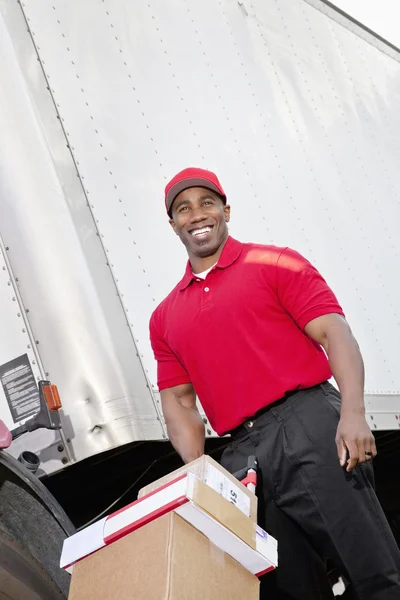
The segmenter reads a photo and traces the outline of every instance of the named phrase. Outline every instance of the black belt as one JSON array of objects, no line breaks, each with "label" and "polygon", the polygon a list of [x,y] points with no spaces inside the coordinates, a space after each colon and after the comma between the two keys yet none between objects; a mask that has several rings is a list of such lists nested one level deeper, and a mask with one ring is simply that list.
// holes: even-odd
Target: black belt
[{"label": "black belt", "polygon": [[249,433],[248,429],[253,427],[256,421],[262,416],[267,413],[273,408],[280,405],[286,401],[290,397],[302,390],[298,389],[286,393],[284,397],[266,406],[261,409],[253,416],[248,418],[241,424],[237,427],[232,430],[226,433],[232,437],[232,439],[236,439],[243,436]]}]

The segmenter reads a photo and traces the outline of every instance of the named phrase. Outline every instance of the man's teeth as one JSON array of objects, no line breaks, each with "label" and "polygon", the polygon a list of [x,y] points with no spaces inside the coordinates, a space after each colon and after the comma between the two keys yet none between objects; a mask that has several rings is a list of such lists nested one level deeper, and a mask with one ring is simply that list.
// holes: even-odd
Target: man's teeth
[{"label": "man's teeth", "polygon": [[192,231],[192,235],[197,236],[205,234],[209,232],[211,232],[211,227],[205,227],[201,229],[199,229]]}]

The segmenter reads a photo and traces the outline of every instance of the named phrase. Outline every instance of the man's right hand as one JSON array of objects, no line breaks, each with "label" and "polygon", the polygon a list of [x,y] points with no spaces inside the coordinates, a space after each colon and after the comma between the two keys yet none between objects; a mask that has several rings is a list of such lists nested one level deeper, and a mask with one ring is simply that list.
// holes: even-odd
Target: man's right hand
[{"label": "man's right hand", "polygon": [[192,384],[185,384],[165,389],[161,391],[161,399],[163,412],[166,423],[168,436],[173,446],[185,463],[191,462],[204,454],[205,434],[205,426],[196,404],[196,395]]}]

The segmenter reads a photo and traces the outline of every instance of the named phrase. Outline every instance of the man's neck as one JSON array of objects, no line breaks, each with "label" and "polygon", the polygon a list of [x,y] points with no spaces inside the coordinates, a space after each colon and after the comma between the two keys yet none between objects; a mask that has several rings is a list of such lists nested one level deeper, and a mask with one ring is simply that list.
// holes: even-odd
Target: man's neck
[{"label": "man's neck", "polygon": [[190,263],[194,274],[202,273],[213,267],[218,261],[222,253],[226,240],[220,247],[217,252],[209,256],[203,257],[189,256]]}]

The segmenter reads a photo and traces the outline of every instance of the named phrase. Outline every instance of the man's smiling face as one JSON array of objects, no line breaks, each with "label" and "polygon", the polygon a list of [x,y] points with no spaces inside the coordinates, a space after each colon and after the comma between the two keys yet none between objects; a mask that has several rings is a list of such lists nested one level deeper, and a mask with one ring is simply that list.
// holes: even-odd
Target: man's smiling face
[{"label": "man's smiling face", "polygon": [[224,204],[223,200],[217,193],[202,187],[193,187],[182,191],[175,199],[172,206],[170,224],[185,246],[190,257],[204,258],[216,254],[225,242],[228,236],[227,222],[230,214],[230,207]]}]

